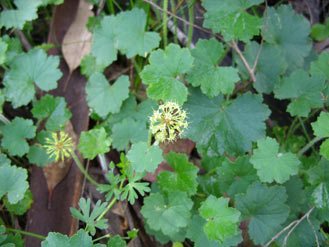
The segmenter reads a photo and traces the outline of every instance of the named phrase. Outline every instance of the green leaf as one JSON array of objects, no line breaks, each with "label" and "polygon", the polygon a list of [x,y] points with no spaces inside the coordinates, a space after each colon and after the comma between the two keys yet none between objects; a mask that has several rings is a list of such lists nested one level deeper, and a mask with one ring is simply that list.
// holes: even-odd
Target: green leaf
[{"label": "green leaf", "polygon": [[324,89],[324,81],[314,77],[310,77],[306,71],[300,70],[296,70],[289,77],[284,77],[282,81],[278,87],[274,91],[276,98],[281,99],[292,99],[292,102],[288,106],[287,110],[292,116],[307,117],[310,112],[312,108],[319,108],[323,106],[323,101],[321,97],[321,90]]},{"label": "green leaf", "polygon": [[314,77],[319,78],[319,79],[328,81],[329,79],[329,73],[328,69],[329,59],[329,52],[324,51],[319,55],[317,60],[312,62],[311,65],[310,72],[313,78]]},{"label": "green leaf", "polygon": [[224,50],[222,44],[218,42],[213,38],[209,40],[200,39],[196,44],[196,48],[192,50],[192,55],[195,60],[195,65],[192,70],[190,70],[187,76],[187,81],[193,85],[194,87],[201,86],[201,91],[209,97],[213,97],[218,95],[220,93],[226,94],[230,94],[233,92],[235,83],[239,81],[240,79],[237,73],[237,69],[230,67],[220,67],[216,66],[219,60],[224,54]]},{"label": "green leaf", "polygon": [[152,52],[149,59],[150,65],[145,66],[143,70],[140,75],[142,79],[144,84],[148,85],[147,94],[150,98],[155,100],[172,101],[182,104],[186,101],[187,97],[187,89],[183,83],[176,78],[180,77],[189,70],[192,66],[193,62],[193,58],[187,48],[181,48],[175,44],[171,44],[166,47],[165,51],[159,49]]},{"label": "green leaf", "polygon": [[39,100],[35,102],[31,111],[34,117],[40,120],[44,120],[42,119],[48,118],[45,125],[47,130],[56,132],[54,131],[62,130],[65,128],[65,124],[72,116],[71,112],[67,109],[66,100],[62,97],[54,97],[48,94],[44,96]]},{"label": "green leaf", "polygon": [[78,148],[81,153],[85,159],[93,159],[99,154],[101,155],[106,153],[110,151],[111,140],[107,135],[104,128],[102,126],[101,128],[89,130],[90,131],[83,131],[81,134],[79,143]]},{"label": "green leaf", "polygon": [[87,77],[89,78],[92,74],[99,72],[99,73],[103,73],[104,70],[106,66],[103,64],[98,62],[94,56],[90,53],[85,56],[84,57],[81,62],[81,73]]},{"label": "green leaf", "polygon": [[238,232],[238,225],[240,216],[240,212],[236,209],[228,206],[229,198],[217,198],[211,195],[202,203],[200,209],[200,213],[203,218],[207,220],[207,222],[204,227],[204,231],[206,234],[209,240],[216,240],[222,243],[231,238],[235,236]]},{"label": "green leaf", "polygon": [[117,46],[115,43],[115,33],[114,31],[117,24],[115,16],[105,16],[101,22],[100,25],[95,27],[93,34],[93,41],[91,49],[91,53],[93,54],[96,59],[96,63],[101,64],[105,67],[109,65],[117,59]]},{"label": "green leaf", "polygon": [[86,86],[87,101],[89,106],[100,116],[105,117],[109,112],[114,113],[119,112],[121,106],[123,101],[128,98],[129,86],[129,77],[124,75],[119,77],[113,85],[110,85],[103,74],[95,73],[90,77]]},{"label": "green leaf", "polygon": [[28,1],[22,0],[14,0],[15,5],[17,9],[2,10],[0,14],[0,28],[5,27],[6,29],[13,28],[23,29],[24,24],[28,21],[34,20],[38,17],[37,12],[38,7],[42,4],[42,0],[32,0]]},{"label": "green leaf", "polygon": [[3,38],[0,38],[0,65],[4,64],[6,60],[6,52],[8,48],[8,46],[6,42],[1,39]]},{"label": "green leaf", "polygon": [[326,183],[322,183],[317,186],[314,190],[312,194],[312,202],[317,208],[324,209],[329,209],[329,192],[328,194],[329,189],[328,182]]},{"label": "green leaf", "polygon": [[112,131],[113,133],[111,136],[113,140],[113,147],[118,150],[123,150],[127,147],[129,143],[136,143],[142,141],[147,140],[148,136],[148,130],[146,127],[145,120],[143,121],[135,121],[133,118],[129,117],[127,118],[126,118],[122,121],[113,125]]},{"label": "green leaf", "polygon": [[216,33],[221,32],[223,36],[225,41],[230,41],[233,39],[238,39],[243,41],[247,43],[253,36],[259,34],[259,30],[262,26],[262,22],[259,17],[250,15],[246,10],[251,7],[259,4],[263,2],[263,0],[232,1],[230,0],[216,1],[218,0],[203,0],[202,3],[203,6],[207,11],[205,15],[204,27],[212,29]]},{"label": "green leaf", "polygon": [[[278,47],[264,43],[262,47],[259,55],[257,64],[255,69],[256,81],[253,85],[259,93],[271,93],[280,80],[280,76],[286,71],[287,65],[284,58],[282,57],[280,49]],[[253,65],[259,50],[259,43],[252,41],[246,45],[243,53],[249,65]],[[249,75],[247,71],[240,58],[236,56],[236,60],[238,64],[238,67],[244,77],[248,78]]]},{"label": "green leaf", "polygon": [[297,174],[299,169],[300,162],[295,154],[289,153],[283,153],[279,152],[279,145],[274,138],[266,137],[266,139],[262,139],[256,142],[258,147],[254,152],[250,160],[253,165],[256,170],[257,168],[257,174],[262,182],[266,182],[270,183],[274,181],[281,184],[289,180],[289,177]]},{"label": "green leaf", "polygon": [[91,212],[90,210],[91,208],[91,202],[89,197],[86,201],[83,197],[79,201],[79,206],[81,210],[81,214],[80,211],[74,208],[70,208],[70,210],[72,214],[72,216],[86,223],[87,225],[87,230],[90,231],[91,235],[95,235],[96,231],[96,228],[102,229],[106,229],[108,227],[106,223],[108,219],[104,219],[96,220],[98,216],[102,214],[105,210],[107,206],[106,202],[102,203],[99,199]]},{"label": "green leaf", "polygon": [[317,23],[312,26],[311,35],[311,37],[318,41],[322,41],[328,38],[329,36],[329,18],[327,18],[325,24],[323,24]]},{"label": "green leaf", "polygon": [[162,194],[158,193],[153,193],[149,196],[144,199],[144,204],[142,208],[141,212],[147,223],[152,229],[157,231],[161,230],[163,234],[170,236],[180,231],[180,229],[187,226],[190,218],[190,210],[192,209],[193,203],[191,199],[187,197],[186,193],[179,191],[168,194],[168,198],[165,198]]},{"label": "green leaf", "polygon": [[14,204],[18,203],[19,201],[23,199],[25,193],[29,186],[28,182],[27,181],[27,170],[23,168],[19,168],[15,166],[11,166],[8,164],[2,164],[0,167],[0,199],[5,195],[7,194],[8,200],[9,203]]},{"label": "green leaf", "polygon": [[145,171],[150,172],[154,172],[158,166],[163,160],[162,153],[162,151],[159,146],[154,146],[148,147],[146,142],[140,142],[133,144],[131,148],[127,154],[127,157],[130,162],[133,169],[138,172],[143,172]]},{"label": "green leaf", "polygon": [[219,188],[223,195],[226,193],[231,197],[238,193],[245,193],[249,185],[258,179],[256,172],[249,160],[249,156],[243,156],[238,158],[232,163],[229,159],[225,159],[221,166],[216,169],[216,173],[218,174],[218,180],[220,184]]},{"label": "green leaf", "polygon": [[77,233],[70,238],[65,235],[63,235],[59,233],[50,232],[45,240],[41,242],[41,246],[44,247],[59,247],[57,246],[64,247],[93,247],[93,243],[92,239],[84,230],[80,229]]},{"label": "green leaf", "polygon": [[194,247],[205,247],[203,246],[212,247],[221,247],[221,245],[218,241],[212,240],[208,240],[207,236],[204,231],[203,229],[206,222],[203,218],[198,215],[194,215],[191,221],[188,226],[187,237],[193,241],[194,243]]},{"label": "green leaf", "polygon": [[46,52],[40,49],[33,49],[27,53],[16,56],[10,65],[11,69],[5,74],[4,81],[6,96],[12,103],[15,108],[28,104],[33,98],[35,94],[34,82],[41,90],[48,91],[57,88],[57,81],[62,75],[61,71],[57,68],[59,64],[59,58],[54,56],[47,56]]},{"label": "green leaf", "polygon": [[32,120],[16,117],[12,122],[2,127],[1,128],[3,137],[1,145],[5,149],[13,156],[17,155],[17,156],[21,157],[29,151],[29,146],[26,140],[35,137],[36,132],[36,128],[33,124]]},{"label": "green leaf", "polygon": [[105,176],[109,183],[110,184],[100,184],[96,189],[102,193],[106,193],[105,197],[107,201],[111,200],[111,199],[114,194],[115,198],[120,199],[121,190],[119,189],[120,185],[119,185],[122,181],[124,178],[119,175],[114,175],[114,174],[113,170],[110,170]]},{"label": "green leaf", "polygon": [[33,202],[33,195],[30,190],[28,190],[24,193],[24,197],[16,203],[13,204],[9,202],[7,198],[4,198],[4,204],[6,208],[8,211],[13,213],[16,215],[24,215],[31,206]]},{"label": "green leaf", "polygon": [[17,38],[11,38],[7,35],[5,35],[0,38],[7,44],[6,57],[6,64],[8,64],[9,66],[16,56],[21,54],[23,50],[22,47],[21,41]]},{"label": "green leaf", "polygon": [[107,244],[108,247],[125,247],[127,246],[125,241],[121,239],[122,238],[118,235],[114,235],[116,236],[112,236],[109,240]]},{"label": "green leaf", "polygon": [[158,178],[158,183],[161,189],[169,194],[173,191],[179,191],[186,192],[190,197],[196,193],[198,184],[196,180],[199,169],[198,167],[188,161],[186,154],[178,154],[171,151],[165,158],[169,165],[173,168],[175,172],[167,171],[163,171],[159,173]]},{"label": "green leaf", "polygon": [[186,136],[196,142],[199,149],[204,150],[204,148],[210,157],[216,154],[221,154],[225,151],[230,155],[241,154],[251,149],[253,142],[265,137],[265,129],[266,127],[264,122],[270,114],[268,107],[262,103],[262,96],[249,93],[238,96],[230,105],[226,105],[221,95],[212,99],[202,95],[198,89],[190,88],[190,94],[188,102],[183,106],[189,114],[189,128],[186,132]]},{"label": "green leaf", "polygon": [[29,151],[27,155],[28,159],[31,164],[34,164],[40,167],[42,167],[49,163],[53,161],[53,157],[49,159],[49,155],[47,153],[45,148],[40,145],[36,144],[34,145],[29,147]]},{"label": "green leaf", "polygon": [[301,15],[296,14],[292,7],[289,5],[280,5],[280,7],[276,9],[272,7],[267,8],[267,16],[264,17],[264,23],[266,23],[264,26],[263,36],[265,41],[277,47],[280,51],[286,62],[291,70],[297,67],[302,67],[304,60],[308,55],[312,47],[312,43],[310,38],[308,37],[310,33],[310,25],[306,18]]},{"label": "green leaf", "polygon": [[144,56],[144,57],[155,48],[159,46],[160,37],[158,33],[154,32],[146,32],[145,28],[147,17],[145,13],[142,9],[135,8],[129,11],[121,12],[116,16],[115,34],[116,36],[116,41],[121,52],[129,58],[131,58],[137,55]]},{"label": "green leaf", "polygon": [[123,188],[121,198],[119,199],[123,200],[128,199],[129,202],[132,206],[134,203],[136,198],[137,199],[138,197],[138,193],[137,195],[136,191],[140,193],[143,197],[145,194],[145,192],[150,192],[149,183],[145,182],[136,182],[142,179],[145,175],[144,173],[137,173],[133,170],[131,168],[128,172],[127,176],[128,180],[128,184]]},{"label": "green leaf", "polygon": [[284,186],[275,186],[269,187],[258,182],[256,182],[249,186],[246,194],[240,194],[235,196],[235,204],[237,209],[242,213],[243,219],[248,219],[249,221],[248,229],[249,235],[256,245],[263,245],[273,237],[278,231],[289,215],[289,207],[285,203],[287,196]]},{"label": "green leaf", "polygon": [[[321,113],[317,119],[317,121],[311,124],[314,132],[315,136],[322,138],[324,138],[329,137],[329,113],[323,112],[321,112]],[[329,139],[327,139],[321,144],[320,149],[320,154],[326,158],[328,161],[329,159]]]},{"label": "green leaf", "polygon": [[290,178],[284,185],[286,189],[287,195],[288,195],[287,204],[290,208],[294,210],[292,213],[294,213],[297,217],[300,212],[302,212],[306,202],[307,201],[305,192],[303,188],[304,186],[302,179],[297,175]]}]

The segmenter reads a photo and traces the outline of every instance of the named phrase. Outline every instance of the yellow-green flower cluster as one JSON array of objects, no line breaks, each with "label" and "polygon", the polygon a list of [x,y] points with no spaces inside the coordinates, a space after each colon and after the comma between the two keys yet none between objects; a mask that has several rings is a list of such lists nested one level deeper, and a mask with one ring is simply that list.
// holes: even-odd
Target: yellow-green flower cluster
[{"label": "yellow-green flower cluster", "polygon": [[188,126],[186,119],[186,112],[180,108],[179,104],[172,102],[167,102],[164,104],[160,105],[158,110],[154,111],[152,116],[150,118],[150,123],[151,121],[150,127],[151,131],[155,138],[158,142],[162,142],[166,141],[171,142],[175,141],[177,137],[179,137]]},{"label": "yellow-green flower cluster", "polygon": [[44,145],[43,145],[46,149],[47,154],[51,156],[48,157],[50,158],[55,156],[55,161],[61,160],[64,161],[65,157],[70,157],[71,155],[73,145],[72,138],[66,133],[62,131],[58,132],[60,133],[54,132],[53,131],[51,138],[46,138],[45,140],[46,144]]}]

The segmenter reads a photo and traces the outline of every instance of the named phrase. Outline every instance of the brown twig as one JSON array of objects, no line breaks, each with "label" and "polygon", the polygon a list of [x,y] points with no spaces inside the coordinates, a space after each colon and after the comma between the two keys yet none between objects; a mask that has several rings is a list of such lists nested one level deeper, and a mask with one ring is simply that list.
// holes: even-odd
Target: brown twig
[{"label": "brown twig", "polygon": [[299,219],[296,223],[290,230],[285,237],[283,242],[282,247],[285,247],[288,239],[291,234],[294,230],[304,219],[309,217],[310,213],[311,214],[315,207],[313,206],[303,217]]},{"label": "brown twig", "polygon": [[298,220],[296,220],[292,222],[287,226],[279,232],[267,243],[262,247],[267,247],[275,240],[284,232],[291,228],[285,237],[283,242],[282,247],[286,246],[287,241],[289,237],[296,227],[297,227],[306,217],[309,222],[313,230],[316,237],[317,247],[319,247],[319,244],[318,239],[313,226],[310,222],[309,219],[310,214],[311,214],[315,207],[314,206],[310,208],[310,209],[305,215]]}]

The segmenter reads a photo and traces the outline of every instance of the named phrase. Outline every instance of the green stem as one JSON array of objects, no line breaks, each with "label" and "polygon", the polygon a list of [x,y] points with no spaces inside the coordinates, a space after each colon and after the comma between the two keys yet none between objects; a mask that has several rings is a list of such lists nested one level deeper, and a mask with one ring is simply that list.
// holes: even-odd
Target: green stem
[{"label": "green stem", "polygon": [[107,207],[102,213],[96,220],[97,221],[101,220],[104,216],[111,208],[117,200],[117,199],[118,198],[114,197]]},{"label": "green stem", "polygon": [[[302,120],[299,116],[298,119],[302,127],[302,129],[304,133],[304,135],[305,135],[308,142],[311,142],[311,139]],[[313,152],[315,152],[315,150],[312,144],[311,148],[312,147]]]},{"label": "green stem", "polygon": [[167,16],[168,4],[168,0],[164,0],[163,5],[163,35],[164,49],[167,45]]},{"label": "green stem", "polygon": [[193,25],[194,21],[194,7],[193,9],[194,4],[193,1],[188,1],[192,3],[193,4],[189,5],[189,22],[193,24],[191,25],[189,25],[188,36],[187,48],[190,48],[191,42],[192,42],[193,30],[194,29]]},{"label": "green stem", "polygon": [[295,130],[295,126],[298,120],[298,119],[299,118],[295,117],[292,122],[289,128],[287,135],[287,139],[293,134]]},{"label": "green stem", "polygon": [[[173,21],[174,23],[175,28],[174,37],[174,41],[177,45],[179,42],[178,43],[177,30],[177,20],[175,17]],[[171,0],[171,5],[172,9],[175,9],[175,0]]]},{"label": "green stem", "polygon": [[130,0],[131,9],[132,8],[134,8],[134,4],[133,0]]},{"label": "green stem", "polygon": [[110,238],[111,236],[111,234],[107,234],[105,235],[100,237],[94,240],[93,239],[93,243],[103,239],[106,238]]},{"label": "green stem", "polygon": [[111,15],[114,15],[115,13],[114,6],[112,0],[107,0],[107,6]]},{"label": "green stem", "polygon": [[5,71],[8,71],[9,69],[9,67],[4,64],[1,65]]},{"label": "green stem", "polygon": [[314,144],[324,138],[321,137],[316,137],[314,138],[309,142],[298,152],[297,156],[300,157],[310,148],[313,147]]},{"label": "green stem", "polygon": [[152,138],[152,132],[150,128],[148,136],[148,148],[152,147],[151,146]]},{"label": "green stem", "polygon": [[90,176],[86,171],[82,165],[80,161],[76,155],[75,152],[71,151],[73,152],[70,152],[71,155],[77,165],[81,171],[89,181],[97,186],[99,186],[99,184],[92,178]]},{"label": "green stem", "polygon": [[24,231],[11,228],[6,227],[6,230],[9,232],[13,232],[18,233],[29,236],[33,237],[43,240],[47,239],[46,238],[46,237],[41,235],[29,232]]}]

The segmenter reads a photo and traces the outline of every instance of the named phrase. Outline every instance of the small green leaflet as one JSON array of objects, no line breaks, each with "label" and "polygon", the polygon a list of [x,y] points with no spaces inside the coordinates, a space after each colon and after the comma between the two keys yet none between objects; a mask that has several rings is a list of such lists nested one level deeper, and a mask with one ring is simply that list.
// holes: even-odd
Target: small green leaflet
[{"label": "small green leaflet", "polygon": [[105,16],[101,22],[99,26],[94,29],[93,37],[93,41],[91,49],[91,53],[93,54],[96,59],[96,63],[101,64],[105,67],[109,65],[117,59],[117,47],[115,44],[115,36],[114,29],[115,31],[116,20],[114,16]]},{"label": "small green leaflet", "polygon": [[176,191],[169,194],[167,199],[164,195],[159,193],[153,193],[149,196],[144,199],[144,204],[142,208],[141,213],[145,219],[147,223],[152,229],[157,231],[161,230],[161,232],[165,235],[171,236],[180,231],[180,229],[187,226],[190,218],[191,217],[190,212],[192,208],[193,204],[192,200],[183,192],[179,191]]},{"label": "small green leaflet", "polygon": [[306,18],[301,15],[296,14],[292,7],[289,5],[282,5],[276,9],[272,7],[267,8],[267,16],[264,17],[264,28],[263,32],[264,40],[270,44],[279,48],[283,57],[284,57],[291,70],[297,67],[302,67],[305,58],[309,53],[311,51],[312,45],[311,39],[309,38],[310,30],[310,25]]},{"label": "small green leaflet", "polygon": [[312,108],[319,108],[323,106],[323,101],[321,96],[321,92],[324,88],[324,80],[319,79],[314,77],[310,77],[306,71],[300,70],[296,70],[289,76],[283,78],[280,84],[274,91],[276,98],[281,99],[292,99],[292,102],[288,106],[287,110],[292,116],[307,117],[310,112]]},{"label": "small green leaflet", "polygon": [[81,153],[85,159],[93,159],[99,154],[101,155],[106,153],[110,151],[111,140],[107,135],[105,130],[102,126],[101,128],[89,130],[90,131],[83,131],[81,134],[79,143],[78,148]]},{"label": "small green leaflet", "polygon": [[16,215],[24,215],[30,208],[33,202],[33,195],[30,190],[26,190],[26,191],[24,194],[23,198],[16,203],[14,204],[9,203],[9,202],[6,197],[5,197],[3,201],[6,209],[10,212],[14,213]]},{"label": "small green leaflet", "polygon": [[171,167],[175,170],[175,172],[167,171],[163,171],[159,173],[158,178],[158,184],[161,189],[169,194],[173,191],[179,191],[186,192],[190,197],[196,193],[198,184],[196,180],[199,169],[198,167],[188,161],[186,154],[179,154],[171,152],[165,156],[166,160]]},{"label": "small green leaflet", "polygon": [[81,73],[87,77],[89,78],[92,74],[97,73],[95,72],[103,73],[104,70],[106,66],[101,63],[99,63],[97,62],[95,57],[90,53],[85,56],[84,57],[81,62]]},{"label": "small green leaflet", "polygon": [[47,130],[52,131],[56,131],[65,129],[65,123],[71,118],[72,114],[67,108],[66,102],[63,97],[54,97],[48,94],[44,96],[39,100],[35,102],[31,111],[34,117],[40,120],[44,120],[42,119],[48,118],[45,125]]},{"label": "small green leaflet", "polygon": [[317,185],[323,182],[325,182],[329,181],[329,161],[325,159],[322,158],[319,163],[314,166],[310,169],[309,169],[307,173],[308,181],[311,185]]},{"label": "small green leaflet", "polygon": [[216,0],[203,0],[202,3],[203,6],[207,11],[205,15],[204,27],[212,29],[216,33],[221,32],[223,36],[225,41],[230,41],[233,39],[238,39],[243,41],[247,43],[254,35],[258,35],[259,31],[262,26],[262,21],[259,17],[251,15],[246,10],[251,7],[259,4],[263,2],[263,0],[252,0],[242,1],[222,0],[220,1]]},{"label": "small green leaflet", "polygon": [[238,96],[228,107],[225,103],[222,94],[210,100],[197,89],[189,88],[190,94],[188,102],[184,104],[184,107],[189,114],[189,127],[186,132],[186,136],[196,142],[201,151],[207,152],[209,156],[221,154],[225,151],[230,155],[241,154],[251,149],[253,142],[265,137],[265,131],[266,127],[264,122],[270,114],[268,107],[262,103],[262,96],[249,93]]},{"label": "small green leaflet", "polygon": [[134,144],[133,144],[126,156],[131,163],[132,168],[137,172],[143,172],[145,171],[150,172],[154,172],[158,166],[163,160],[162,153],[162,151],[159,146],[156,146],[152,145],[149,149],[146,142],[139,142]]},{"label": "small green leaflet", "polygon": [[147,140],[148,136],[148,130],[146,127],[145,121],[137,121],[130,117],[126,118],[122,121],[113,125],[112,131],[113,147],[119,151],[125,150],[130,142],[134,144],[135,143]]},{"label": "small green leaflet", "polygon": [[176,78],[182,78],[183,74],[189,71],[191,68],[194,60],[190,53],[189,49],[185,48],[180,48],[178,45],[170,43],[164,51],[160,49],[152,52],[149,59],[150,65],[145,66],[143,70],[140,75],[142,79],[144,84],[148,85],[147,94],[150,98],[154,100],[173,101],[179,104],[183,104],[187,99],[187,89],[183,83]]},{"label": "small green leaflet", "polygon": [[104,117],[110,113],[114,113],[119,112],[122,103],[127,97],[128,99],[129,85],[130,85],[128,76],[123,75],[118,78],[113,85],[110,85],[103,74],[95,73],[90,77],[86,86],[87,101],[89,106],[100,116]]},{"label": "small green leaflet", "polygon": [[205,40],[201,39],[196,43],[196,48],[191,51],[194,58],[195,64],[193,68],[189,71],[186,79],[190,83],[195,87],[197,86],[201,86],[201,91],[209,97],[213,97],[218,95],[219,93],[226,94],[230,94],[233,92],[235,83],[239,81],[239,77],[237,73],[237,69],[232,67],[220,67],[216,66],[219,60],[224,53],[223,45],[213,38],[209,40]]},{"label": "small green leaflet", "polygon": [[41,242],[41,246],[44,247],[93,247],[93,242],[91,237],[82,229],[80,229],[77,233],[70,238],[67,236],[59,233],[51,232],[50,232],[45,240]]},{"label": "small green leaflet", "polygon": [[[96,189],[102,193],[106,193],[105,196],[105,197],[107,201],[111,200],[111,199],[114,194],[115,198],[120,199],[120,196],[121,190],[119,189],[120,185],[119,185],[123,178],[119,175],[114,175],[114,174],[113,170],[110,170],[105,176],[109,183],[110,184],[100,184]],[[114,165],[113,163],[109,165]]]},{"label": "small green leaflet", "polygon": [[274,138],[266,137],[266,139],[262,139],[257,141],[258,148],[254,150],[254,152],[250,160],[253,165],[256,170],[257,168],[257,174],[262,182],[266,182],[270,183],[274,181],[281,184],[289,180],[289,177],[297,174],[299,169],[300,162],[295,154],[290,153],[283,153],[279,152],[279,145]]},{"label": "small green leaflet", "polygon": [[[280,80],[280,76],[286,71],[287,65],[284,58],[282,57],[280,49],[278,47],[264,43],[261,49],[255,71],[256,81],[253,85],[259,93],[271,93]],[[260,48],[257,42],[252,41],[246,45],[243,53],[249,65],[253,65],[254,62]],[[245,78],[250,77],[248,73],[240,58],[235,55],[239,70]]]},{"label": "small green leaflet", "polygon": [[116,16],[115,34],[116,36],[116,41],[118,45],[119,50],[129,58],[131,58],[137,55],[144,56],[144,57],[155,48],[159,46],[160,37],[157,32],[146,32],[145,28],[147,17],[143,9],[135,8],[129,11],[121,12]]},{"label": "small green leaflet", "polygon": [[29,186],[28,182],[27,181],[27,170],[23,168],[19,168],[15,166],[12,166],[7,163],[0,165],[0,199],[5,195],[7,194],[9,203],[14,204],[18,203],[19,201],[23,199],[25,193]]},{"label": "small green leaflet", "polygon": [[329,113],[323,112],[322,111],[317,120],[317,121],[311,124],[315,135],[316,136],[320,138],[327,138],[321,145],[320,148],[320,154],[328,160],[329,160],[329,140],[327,137],[329,137]]},{"label": "small green leaflet", "polygon": [[12,122],[6,125],[1,127],[3,138],[1,144],[4,149],[8,150],[9,154],[14,156],[16,155],[21,157],[29,151],[29,146],[26,140],[35,137],[36,133],[36,128],[33,124],[32,120],[16,117]]},{"label": "small green leaflet", "polygon": [[263,245],[273,237],[281,227],[281,224],[285,222],[289,214],[289,207],[285,203],[287,196],[285,188],[277,185],[269,187],[258,182],[256,182],[248,187],[246,194],[240,194],[235,196],[235,203],[236,207],[242,214],[243,220],[248,219],[249,223],[248,229],[249,235],[256,245]]},{"label": "small green leaflet", "polygon": [[34,20],[38,17],[37,12],[38,7],[42,4],[42,0],[28,0],[30,1],[22,0],[14,0],[15,5],[17,9],[2,10],[0,14],[0,28],[5,27],[6,29],[13,28],[23,29],[24,24],[28,21]]},{"label": "small green leaflet", "polygon": [[128,199],[129,202],[132,206],[134,203],[136,198],[137,199],[139,195],[135,192],[138,191],[143,197],[145,194],[145,192],[150,192],[149,183],[145,182],[137,182],[140,180],[145,176],[145,173],[137,173],[132,169],[130,169],[127,174],[128,180],[128,185],[127,183],[123,189],[123,190],[122,194],[120,198],[122,200]]},{"label": "small green leaflet", "polygon": [[57,88],[57,81],[62,75],[61,71],[57,68],[59,64],[59,58],[54,56],[47,56],[46,52],[40,49],[33,49],[27,53],[16,56],[10,65],[10,70],[5,74],[4,81],[6,97],[10,100],[15,108],[28,104],[33,98],[35,94],[35,89],[34,82],[41,90],[48,91]]},{"label": "small green leaflet", "polygon": [[[317,23],[313,25],[312,26],[311,37],[318,41],[322,41],[328,38],[329,36],[329,19],[328,16],[324,24]],[[325,52],[324,50],[323,52]]]},{"label": "small green leaflet", "polygon": [[11,38],[7,35],[5,35],[1,37],[2,41],[3,41],[7,43],[6,58],[6,64],[8,64],[9,66],[16,56],[21,54],[23,50],[22,47],[22,45],[19,39],[17,38]]},{"label": "small green leaflet", "polygon": [[106,229],[108,227],[106,223],[108,219],[103,219],[97,220],[97,217],[101,215],[105,210],[107,206],[106,202],[102,203],[99,199],[91,212],[91,202],[89,197],[87,200],[83,198],[82,197],[79,201],[79,206],[82,212],[80,214],[80,211],[74,208],[70,208],[70,210],[72,214],[72,216],[86,223],[87,225],[87,229],[90,233],[90,234],[94,236],[96,232],[96,228],[102,229]]},{"label": "small green leaflet", "polygon": [[122,239],[119,235],[114,235],[116,236],[111,236],[108,242],[107,246],[112,247],[125,247],[127,246],[125,241],[123,240]]},{"label": "small green leaflet", "polygon": [[204,231],[206,234],[209,240],[216,240],[222,243],[236,235],[238,231],[238,225],[240,216],[240,212],[236,209],[228,206],[229,198],[222,198],[224,197],[217,198],[211,195],[202,203],[202,204],[199,210],[202,217],[207,220],[207,222],[204,227]]}]

